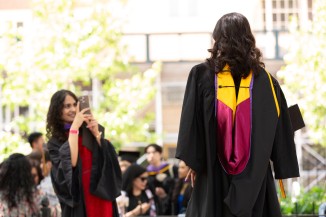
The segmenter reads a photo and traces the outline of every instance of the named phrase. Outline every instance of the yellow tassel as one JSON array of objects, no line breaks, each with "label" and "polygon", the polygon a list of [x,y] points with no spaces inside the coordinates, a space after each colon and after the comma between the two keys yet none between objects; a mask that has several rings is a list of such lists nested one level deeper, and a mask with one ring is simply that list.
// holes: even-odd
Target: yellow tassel
[{"label": "yellow tassel", "polygon": [[279,181],[278,179],[281,193],[281,196],[284,200],[286,198],[286,194],[284,188],[283,182],[281,178]]}]

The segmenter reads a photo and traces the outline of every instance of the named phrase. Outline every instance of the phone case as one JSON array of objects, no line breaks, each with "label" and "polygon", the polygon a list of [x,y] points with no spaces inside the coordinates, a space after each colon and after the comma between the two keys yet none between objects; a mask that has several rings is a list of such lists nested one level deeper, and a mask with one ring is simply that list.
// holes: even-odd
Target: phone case
[{"label": "phone case", "polygon": [[[89,99],[89,97],[87,96],[81,96],[80,98],[79,96],[80,107],[80,111],[86,108],[90,108]],[[90,110],[89,110],[84,113],[86,114],[90,114]]]}]

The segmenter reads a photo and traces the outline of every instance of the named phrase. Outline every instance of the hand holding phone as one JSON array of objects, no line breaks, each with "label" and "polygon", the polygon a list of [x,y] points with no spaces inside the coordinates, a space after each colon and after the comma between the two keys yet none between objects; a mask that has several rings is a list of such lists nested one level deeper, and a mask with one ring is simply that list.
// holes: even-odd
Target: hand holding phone
[{"label": "hand holding phone", "polygon": [[[86,96],[82,96],[78,98],[79,102],[80,102],[79,106],[81,107],[79,108],[80,110],[81,111],[86,108],[90,108],[89,97],[85,95]],[[88,110],[83,114],[91,114],[90,110]]]}]

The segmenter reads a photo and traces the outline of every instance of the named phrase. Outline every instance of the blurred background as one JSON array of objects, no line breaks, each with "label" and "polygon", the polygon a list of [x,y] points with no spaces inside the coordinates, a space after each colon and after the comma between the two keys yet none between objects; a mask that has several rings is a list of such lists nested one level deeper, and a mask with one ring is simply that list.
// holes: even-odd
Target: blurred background
[{"label": "blurred background", "polygon": [[288,105],[298,104],[302,112],[306,127],[296,132],[295,138],[300,166],[301,177],[296,180],[289,180],[284,183],[291,197],[281,200],[283,214],[304,213],[318,213],[319,205],[326,201],[326,41],[326,0],[320,0],[134,0],[0,0],[0,162],[13,152],[30,153],[30,147],[27,143],[26,136],[33,131],[45,132],[45,120],[50,98],[55,91],[62,88],[73,90],[79,95],[90,95],[93,113],[106,128],[106,137],[110,139],[118,150],[141,151],[148,144],[154,142],[162,146],[164,158],[173,161],[176,145],[183,97],[188,74],[192,66],[204,61],[210,55],[207,51],[212,45],[211,34],[218,19],[227,12],[240,12],[248,18],[255,36],[257,47],[262,51],[266,69],[280,81],[288,101]]}]

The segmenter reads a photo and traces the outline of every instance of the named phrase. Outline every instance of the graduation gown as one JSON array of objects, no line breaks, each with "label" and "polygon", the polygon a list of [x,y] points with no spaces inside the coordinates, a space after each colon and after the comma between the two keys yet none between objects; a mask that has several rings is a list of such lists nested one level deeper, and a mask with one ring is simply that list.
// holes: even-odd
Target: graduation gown
[{"label": "graduation gown", "polygon": [[[82,185],[81,180],[81,175],[82,167],[80,158],[78,158],[77,165],[75,168],[72,167],[70,149],[68,140],[63,143],[58,141],[56,138],[51,138],[48,143],[48,147],[52,165],[51,174],[52,184],[60,202],[63,217],[86,217],[85,205]],[[91,144],[86,145],[92,149],[92,163],[90,183],[90,193],[103,199],[112,201],[113,211],[113,216],[115,217],[119,216],[115,199],[120,195],[122,182],[121,172],[117,158],[117,155],[112,145],[109,141],[104,139],[102,134],[101,142],[101,146],[98,145],[95,137],[91,135],[90,131],[83,128],[83,145],[85,141]],[[105,132],[103,128],[99,125],[101,132]],[[85,135],[89,139],[84,139]]]},{"label": "graduation gown", "polygon": [[[299,172],[294,140],[294,135],[289,117],[287,104],[281,89],[277,81],[271,77],[276,94],[273,94],[269,76],[262,67],[259,75],[255,76],[252,92],[252,122],[250,156],[249,161],[245,168],[239,175],[229,175],[223,170],[217,155],[217,123],[215,112],[216,97],[215,92],[215,72],[204,62],[192,68],[188,78],[183,105],[176,153],[176,157],[182,160],[196,172],[196,180],[192,195],[187,208],[187,217],[281,217],[281,213],[271,168],[272,161],[276,179],[283,179],[299,176]],[[278,116],[275,100],[278,101],[280,112]]]}]

